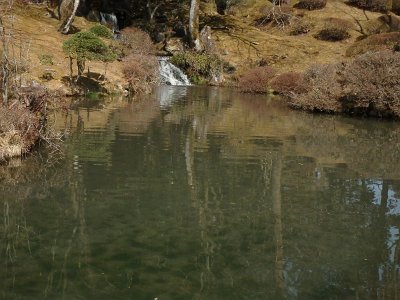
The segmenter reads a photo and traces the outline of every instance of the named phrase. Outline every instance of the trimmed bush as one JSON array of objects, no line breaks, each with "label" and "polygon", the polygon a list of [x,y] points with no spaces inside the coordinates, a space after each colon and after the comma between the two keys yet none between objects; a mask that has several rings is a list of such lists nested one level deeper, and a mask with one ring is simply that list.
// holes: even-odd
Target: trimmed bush
[{"label": "trimmed bush", "polygon": [[302,9],[315,10],[324,8],[326,6],[327,0],[301,0],[296,4],[294,6],[295,8]]},{"label": "trimmed bush", "polygon": [[155,56],[139,54],[131,54],[123,59],[123,73],[125,78],[128,82],[131,93],[146,93],[150,91],[152,86],[158,82],[158,64],[157,60]]},{"label": "trimmed bush", "polygon": [[325,20],[325,24],[323,29],[318,32],[315,36],[315,38],[326,41],[339,41],[344,40],[350,37],[350,33],[348,32],[352,27],[352,23],[346,20],[341,19],[337,18],[329,18]]},{"label": "trimmed bush", "polygon": [[374,11],[379,11],[384,12],[393,8],[388,5],[389,2],[386,0],[349,0],[348,3],[363,9]]},{"label": "trimmed bush", "polygon": [[400,43],[400,32],[393,32],[391,33],[385,33],[372,35],[362,40],[356,42],[347,49],[346,54],[348,56],[354,56],[364,54],[368,52],[376,52],[380,51],[393,49],[394,46]]},{"label": "trimmed bush", "polygon": [[295,72],[287,72],[279,75],[272,79],[269,84],[272,89],[276,92],[280,94],[285,96],[289,96],[294,94],[298,94],[302,93],[306,91],[304,84],[303,74]]},{"label": "trimmed bush", "polygon": [[350,35],[347,30],[339,28],[331,27],[333,28],[325,28],[319,31],[315,36],[316,39],[327,41],[333,41],[333,42],[337,41],[341,41],[346,39],[350,37]]},{"label": "trimmed bush", "polygon": [[101,37],[108,39],[112,39],[113,38],[113,34],[111,30],[107,27],[103,25],[99,24],[97,24],[90,28],[89,31],[95,34],[96,36]]},{"label": "trimmed bush", "polygon": [[71,61],[71,68],[72,66],[72,59],[76,59],[77,63],[78,71],[78,75],[82,74],[85,67],[86,60],[95,60],[105,62],[109,62],[115,60],[115,55],[107,45],[97,36],[91,32],[78,32],[69,39],[64,42],[63,47],[64,52],[70,57]]},{"label": "trimmed bush", "polygon": [[242,75],[239,79],[238,86],[239,90],[243,92],[254,93],[267,93],[269,89],[269,83],[271,79],[275,76],[276,72],[273,68],[269,67],[257,67],[250,69]]}]

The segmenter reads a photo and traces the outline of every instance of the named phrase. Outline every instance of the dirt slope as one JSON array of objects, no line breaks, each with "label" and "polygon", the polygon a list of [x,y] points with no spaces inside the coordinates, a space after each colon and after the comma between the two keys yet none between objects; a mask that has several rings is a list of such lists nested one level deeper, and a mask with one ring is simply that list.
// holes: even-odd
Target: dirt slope
[{"label": "dirt slope", "polygon": [[[346,5],[343,0],[328,0],[328,4],[324,9],[315,11],[295,10],[294,14],[301,16],[315,25],[311,32],[303,35],[295,36],[289,35],[290,28],[281,29],[271,26],[267,26],[262,28],[254,26],[254,22],[259,17],[265,2],[260,0],[243,0],[239,6],[235,7],[232,15],[203,14],[201,23],[211,25],[212,29],[212,35],[223,58],[237,68],[238,73],[256,64],[262,59],[274,66],[281,71],[290,70],[304,70],[312,63],[325,63],[345,59],[346,50],[361,34],[355,30],[351,30],[351,39],[340,42],[328,42],[316,40],[313,36],[325,23],[326,18],[338,17],[349,21],[354,25],[354,29],[358,28],[356,20],[362,23],[368,19],[375,19],[381,14],[369,12],[365,14],[362,10]],[[24,52],[23,56],[28,57],[29,71],[22,77],[27,81],[40,81],[50,88],[54,89],[65,88],[62,82],[69,73],[69,62],[62,50],[62,43],[69,37],[61,34],[57,30],[59,23],[56,19],[51,17],[44,6],[26,5],[22,7],[16,7],[12,13],[12,17],[6,18],[7,25],[17,38],[17,44],[23,45]],[[107,72],[107,81],[116,85],[123,84],[121,68],[122,64],[117,61],[109,65]],[[77,30],[86,30],[94,24],[82,18],[77,17],[73,23]],[[89,62],[91,72],[103,74],[105,66],[101,63]],[[44,65],[39,58],[43,54],[51,55],[53,59],[53,65]],[[47,82],[39,78],[47,71],[53,72],[55,79]],[[20,45],[15,45],[17,51]]]},{"label": "dirt slope", "polygon": [[[224,24],[223,28],[215,27],[213,34],[220,49],[226,60],[233,62],[240,70],[258,62],[262,58],[279,69],[286,70],[303,70],[312,63],[325,63],[345,59],[346,50],[361,34],[355,30],[359,28],[356,21],[363,23],[370,19],[375,19],[382,14],[370,12],[365,13],[361,10],[347,5],[342,0],[328,0],[327,6],[321,10],[310,11],[306,10],[295,10],[294,14],[298,15],[314,24],[314,28],[307,34],[295,36],[289,35],[290,28],[280,29],[276,27],[268,27],[261,28],[254,26],[255,19],[259,18],[262,7],[257,1],[250,2],[252,9],[244,4],[243,7],[236,8],[236,16],[217,16],[209,17],[217,23]],[[315,39],[313,35],[324,26],[326,19],[331,17],[347,20],[353,24],[354,28],[351,32],[351,38],[341,42],[328,42]]]}]

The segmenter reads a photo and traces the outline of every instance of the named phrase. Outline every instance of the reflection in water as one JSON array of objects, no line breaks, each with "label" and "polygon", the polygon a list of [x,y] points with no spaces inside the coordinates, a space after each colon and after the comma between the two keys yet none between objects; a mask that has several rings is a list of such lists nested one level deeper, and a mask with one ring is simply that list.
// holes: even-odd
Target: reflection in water
[{"label": "reflection in water", "polygon": [[43,161],[32,157],[0,167],[0,198],[2,209],[0,256],[0,299],[319,299],[398,299],[400,291],[400,234],[400,125],[396,123],[315,115],[290,111],[273,99],[239,94],[227,89],[190,87],[186,88],[164,87],[142,100],[109,103],[105,109],[79,108],[55,119],[57,126],[69,133],[65,157],[54,166],[43,165]]}]

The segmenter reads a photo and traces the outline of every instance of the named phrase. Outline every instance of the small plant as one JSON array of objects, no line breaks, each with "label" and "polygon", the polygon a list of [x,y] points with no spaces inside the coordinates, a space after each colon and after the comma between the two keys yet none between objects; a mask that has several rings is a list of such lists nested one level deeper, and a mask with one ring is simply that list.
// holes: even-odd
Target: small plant
[{"label": "small plant", "polygon": [[90,32],[94,33],[96,36],[108,39],[112,39],[113,38],[113,34],[111,30],[107,27],[103,25],[99,24],[97,24],[90,28],[89,31]]},{"label": "small plant", "polygon": [[42,54],[40,55],[39,56],[39,60],[42,65],[52,65],[54,64],[53,59],[53,55],[49,54]]},{"label": "small plant", "polygon": [[294,7],[299,9],[303,9],[314,10],[321,9],[325,7],[327,3],[327,0],[300,0]]},{"label": "small plant", "polygon": [[238,86],[240,91],[244,92],[255,93],[267,93],[269,89],[269,83],[271,79],[275,76],[276,72],[273,68],[269,67],[257,67],[250,69],[242,75],[239,79]]},{"label": "small plant", "polygon": [[304,84],[303,74],[295,72],[287,72],[279,75],[272,79],[269,84],[272,89],[276,92],[282,95],[287,96],[298,94],[302,93],[306,91]]},{"label": "small plant", "polygon": [[49,81],[54,79],[54,75],[55,71],[54,70],[46,69],[41,76],[41,80],[42,79],[45,81]]}]

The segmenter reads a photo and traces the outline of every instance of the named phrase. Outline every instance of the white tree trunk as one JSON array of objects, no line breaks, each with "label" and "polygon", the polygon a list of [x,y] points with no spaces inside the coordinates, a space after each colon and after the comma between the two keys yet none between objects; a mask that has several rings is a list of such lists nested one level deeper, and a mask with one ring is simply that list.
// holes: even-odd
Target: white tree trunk
[{"label": "white tree trunk", "polygon": [[59,29],[60,33],[67,34],[69,31],[71,26],[77,10],[79,5],[80,0],[64,0],[61,2],[60,9],[61,17],[60,17],[63,21]]},{"label": "white tree trunk", "polygon": [[193,48],[197,51],[202,51],[202,47],[199,35],[199,4],[200,0],[191,0],[189,19],[189,36],[192,49]]}]

